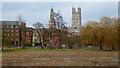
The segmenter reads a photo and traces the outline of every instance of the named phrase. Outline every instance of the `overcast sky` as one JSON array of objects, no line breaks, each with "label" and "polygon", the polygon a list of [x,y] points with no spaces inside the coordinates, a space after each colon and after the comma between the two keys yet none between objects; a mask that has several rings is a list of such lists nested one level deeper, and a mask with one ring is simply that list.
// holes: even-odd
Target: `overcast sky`
[{"label": "overcast sky", "polygon": [[115,17],[119,16],[118,15],[118,3],[116,2],[3,2],[2,5],[2,20],[6,20],[13,21],[17,20],[17,16],[20,14],[22,15],[25,20],[27,24],[27,26],[31,26],[36,22],[42,22],[45,26],[49,24],[50,9],[53,8],[54,8],[54,11],[57,12],[59,10],[61,13],[63,17],[65,22],[69,24],[67,25],[71,25],[72,9],[72,7],[76,7],[77,8],[78,6],[82,8],[81,9],[82,13],[81,12],[82,18],[82,24],[85,24],[87,21],[92,20],[100,20],[98,19],[104,16]]}]

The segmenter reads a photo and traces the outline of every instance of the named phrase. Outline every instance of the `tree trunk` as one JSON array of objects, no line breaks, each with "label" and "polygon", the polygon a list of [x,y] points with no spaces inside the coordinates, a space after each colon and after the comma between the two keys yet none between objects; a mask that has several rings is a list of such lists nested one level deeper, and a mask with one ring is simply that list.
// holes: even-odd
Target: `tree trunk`
[{"label": "tree trunk", "polygon": [[72,46],[70,46],[70,49],[72,49]]},{"label": "tree trunk", "polygon": [[20,48],[25,49],[25,45],[21,45],[22,47]]},{"label": "tree trunk", "polygon": [[73,49],[72,45],[70,43],[69,45],[70,49]]},{"label": "tree trunk", "polygon": [[2,52],[4,50],[2,46]]},{"label": "tree trunk", "polygon": [[41,47],[43,49],[44,49],[42,44]]},{"label": "tree trunk", "polygon": [[114,50],[114,44],[112,47],[112,50]]},{"label": "tree trunk", "polygon": [[100,49],[103,50],[102,44],[101,46],[100,44]]}]

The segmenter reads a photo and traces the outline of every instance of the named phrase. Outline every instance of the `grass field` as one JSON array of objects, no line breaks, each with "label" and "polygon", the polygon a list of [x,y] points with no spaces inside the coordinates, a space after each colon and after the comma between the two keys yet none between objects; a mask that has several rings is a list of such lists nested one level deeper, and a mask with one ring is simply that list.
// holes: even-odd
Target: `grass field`
[{"label": "grass field", "polygon": [[88,49],[42,49],[44,50],[40,49],[8,49],[2,52],[3,63],[2,61],[2,64],[4,66],[117,66],[118,64],[118,52],[116,51],[104,51]]}]

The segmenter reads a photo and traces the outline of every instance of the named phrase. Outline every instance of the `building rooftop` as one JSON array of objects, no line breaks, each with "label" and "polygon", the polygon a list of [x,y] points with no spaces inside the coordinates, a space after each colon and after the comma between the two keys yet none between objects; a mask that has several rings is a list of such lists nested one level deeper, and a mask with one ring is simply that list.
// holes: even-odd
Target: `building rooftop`
[{"label": "building rooftop", "polygon": [[31,27],[27,27],[23,30],[26,31],[33,31],[33,28]]},{"label": "building rooftop", "polygon": [[0,24],[1,22],[3,26],[7,25],[5,26],[15,25],[19,25],[19,22],[17,21],[0,21]]}]

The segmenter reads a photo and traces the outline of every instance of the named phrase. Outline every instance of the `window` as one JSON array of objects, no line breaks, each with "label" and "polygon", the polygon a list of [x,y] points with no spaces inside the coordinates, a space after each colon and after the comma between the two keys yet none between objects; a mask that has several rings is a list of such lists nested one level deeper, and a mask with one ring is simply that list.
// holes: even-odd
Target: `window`
[{"label": "window", "polygon": [[12,41],[12,44],[14,44],[14,41]]},{"label": "window", "polygon": [[76,23],[77,25],[77,22]]},{"label": "window", "polygon": [[12,37],[14,34],[11,34]]},{"label": "window", "polygon": [[16,41],[16,44],[18,44],[18,41]]},{"label": "window", "polygon": [[13,25],[10,27],[13,28]]},{"label": "window", "polygon": [[16,36],[19,36],[19,34],[16,34]]},{"label": "window", "polygon": [[24,35],[24,38],[26,38],[26,35]]},{"label": "window", "polygon": [[74,29],[77,29],[77,27],[74,27]]},{"label": "window", "polygon": [[8,35],[9,37],[9,34]]},{"label": "window", "polygon": [[31,39],[27,40],[30,41],[31,41]]},{"label": "window", "polygon": [[49,40],[45,40],[45,42],[49,42]]},{"label": "window", "polygon": [[2,26],[2,28],[5,28],[5,26]]},{"label": "window", "polygon": [[17,28],[18,28],[18,26],[14,26]]},{"label": "window", "polygon": [[18,32],[18,30],[15,31]]},{"label": "window", "polygon": [[73,17],[76,18],[76,16]]},{"label": "window", "polygon": [[3,30],[6,32],[6,29]]},{"label": "window", "polygon": [[35,39],[35,43],[37,40],[38,39]]},{"label": "window", "polygon": [[18,41],[18,39],[15,40]]},{"label": "window", "polygon": [[35,37],[37,37],[37,34],[34,34]]},{"label": "window", "polygon": [[13,30],[10,31],[13,32]]},{"label": "window", "polygon": [[26,31],[22,32],[25,33],[26,33]]},{"label": "window", "polygon": [[3,35],[6,36],[6,34]]},{"label": "window", "polygon": [[9,32],[9,30],[6,31]]},{"label": "window", "polygon": [[29,34],[29,32],[26,33]]},{"label": "window", "polygon": [[6,26],[6,28],[9,28],[9,26]]}]

